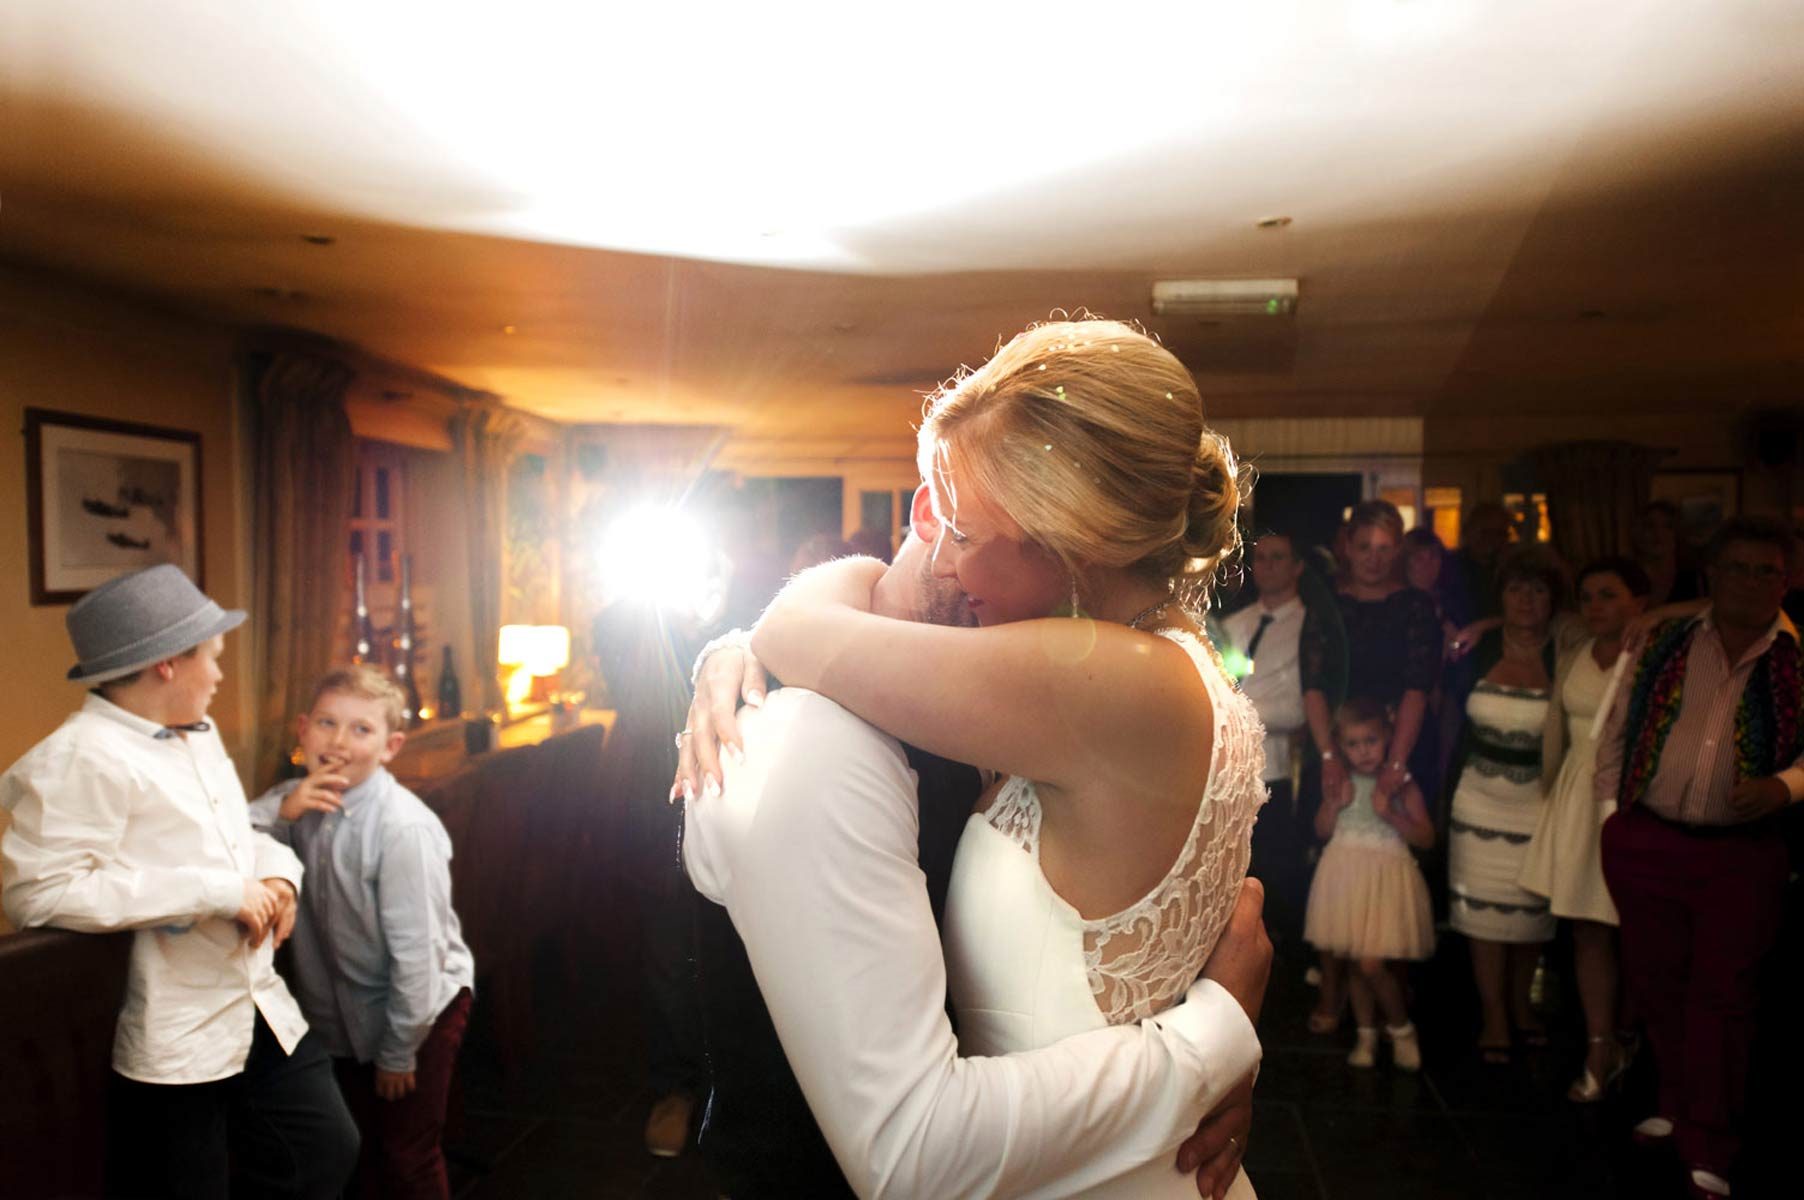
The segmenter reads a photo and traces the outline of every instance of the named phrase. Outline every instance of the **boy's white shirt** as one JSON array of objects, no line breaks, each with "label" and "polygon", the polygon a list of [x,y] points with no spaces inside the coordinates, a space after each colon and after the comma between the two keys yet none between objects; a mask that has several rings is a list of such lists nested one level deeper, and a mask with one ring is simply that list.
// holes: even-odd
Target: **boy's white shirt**
[{"label": "boy's white shirt", "polygon": [[684,860],[703,896],[726,907],[742,939],[783,1048],[822,1131],[854,1190],[861,1196],[1056,1196],[1072,1194],[1146,1162],[1148,1144],[1175,1147],[1261,1059],[1257,1035],[1237,1000],[1213,981],[1198,981],[1183,1004],[1138,1024],[1101,1029],[1030,1052],[995,1058],[960,1058],[945,1008],[946,966],[918,860],[918,812],[914,778],[899,743],[814,692],[786,687],[770,694],[762,710],[741,711],[745,762],[726,765],[724,794],[687,804]]},{"label": "boy's white shirt", "polygon": [[135,929],[126,993],[116,1028],[113,1068],[131,1079],[160,1084],[206,1083],[241,1072],[250,1052],[258,1012],[290,1053],[308,1029],[298,1006],[273,967],[273,938],[254,949],[235,920],[247,880],[281,878],[300,888],[303,872],[294,854],[251,828],[243,787],[216,730],[158,737],[163,727],[90,693],[81,708],[0,777],[0,803],[13,819],[0,845],[0,893],[8,916],[19,928],[50,926],[93,933]]}]

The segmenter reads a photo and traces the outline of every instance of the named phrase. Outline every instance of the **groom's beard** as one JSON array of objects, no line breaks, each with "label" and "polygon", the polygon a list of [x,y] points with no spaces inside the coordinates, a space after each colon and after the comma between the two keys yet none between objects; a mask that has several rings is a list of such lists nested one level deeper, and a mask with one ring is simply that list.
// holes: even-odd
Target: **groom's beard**
[{"label": "groom's beard", "polygon": [[978,623],[957,580],[936,578],[932,573],[932,563],[929,557],[923,563],[917,589],[921,597],[921,618],[924,622],[942,626],[961,627],[974,627]]}]

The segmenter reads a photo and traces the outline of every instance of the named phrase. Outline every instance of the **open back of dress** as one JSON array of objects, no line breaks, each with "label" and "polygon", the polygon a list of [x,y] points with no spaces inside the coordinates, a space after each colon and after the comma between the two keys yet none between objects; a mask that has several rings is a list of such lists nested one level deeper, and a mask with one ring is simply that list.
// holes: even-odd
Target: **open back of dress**
[{"label": "open back of dress", "polygon": [[[971,816],[959,846],[948,897],[945,937],[951,991],[958,1019],[961,1054],[992,1055],[1039,1048],[1077,1033],[1152,1016],[1178,1000],[1197,977],[1227,923],[1249,866],[1251,828],[1263,801],[1263,731],[1250,701],[1232,686],[1207,640],[1170,630],[1164,634],[1187,651],[1211,695],[1215,733],[1209,775],[1189,836],[1166,875],[1146,896],[1119,914],[1087,921],[1049,886],[1039,864],[1040,802],[1032,781],[1010,778],[988,811]],[[1194,1181],[1176,1172],[1163,1147],[1149,1147],[1144,1169],[1097,1184],[1087,1197],[1194,1197]],[[1249,1198],[1253,1192],[1242,1173],[1230,1195]]]}]

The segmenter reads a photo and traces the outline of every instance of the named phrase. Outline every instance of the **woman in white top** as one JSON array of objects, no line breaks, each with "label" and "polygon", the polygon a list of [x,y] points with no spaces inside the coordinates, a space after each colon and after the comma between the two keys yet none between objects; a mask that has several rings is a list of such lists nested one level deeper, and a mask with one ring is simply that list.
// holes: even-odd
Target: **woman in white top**
[{"label": "woman in white top", "polygon": [[[880,563],[848,559],[801,575],[779,596],[753,633],[752,651],[780,679],[824,694],[904,742],[997,772],[962,836],[948,900],[945,937],[962,1053],[991,1055],[1043,1046],[1082,1030],[1137,1020],[1172,1005],[1199,972],[1229,916],[1247,869],[1252,822],[1262,801],[1262,733],[1250,703],[1229,682],[1195,615],[1219,562],[1237,548],[1242,476],[1225,441],[1206,428],[1197,388],[1183,365],[1149,338],[1117,322],[1090,320],[1040,325],[1014,338],[980,369],[950,383],[931,401],[919,435],[919,462],[933,499],[916,530],[934,542],[934,574],[958,579],[978,628],[952,628],[884,619],[868,611]],[[1195,1185],[1161,1158],[1088,1194],[1142,1197],[1193,1195]],[[1252,1195],[1242,1171],[1229,1194]]]},{"label": "woman in white top", "polygon": [[1620,1076],[1627,1057],[1616,1033],[1618,976],[1615,939],[1619,918],[1603,878],[1600,847],[1601,826],[1606,815],[1594,797],[1595,727],[1631,621],[1642,612],[1650,587],[1647,575],[1633,559],[1604,558],[1587,565],[1578,575],[1579,611],[1591,637],[1560,657],[1543,735],[1541,786],[1549,797],[1527,849],[1519,882],[1527,891],[1548,897],[1553,916],[1572,921],[1576,979],[1587,1023],[1588,1049],[1584,1070],[1568,1091],[1568,1099],[1578,1103],[1597,1102]]}]

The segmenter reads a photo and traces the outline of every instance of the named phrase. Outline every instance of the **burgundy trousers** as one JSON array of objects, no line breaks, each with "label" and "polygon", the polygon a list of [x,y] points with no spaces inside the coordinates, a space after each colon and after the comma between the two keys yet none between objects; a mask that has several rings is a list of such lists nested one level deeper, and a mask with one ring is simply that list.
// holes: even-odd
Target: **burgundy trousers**
[{"label": "burgundy trousers", "polygon": [[339,1086],[363,1137],[356,1176],[346,1195],[372,1200],[448,1200],[449,1184],[442,1144],[448,1099],[456,1061],[468,1023],[473,994],[465,988],[445,1007],[416,1055],[415,1090],[398,1100],[382,1100],[374,1090],[375,1065],[344,1058],[333,1060]]},{"label": "burgundy trousers", "polygon": [[1787,849],[1771,821],[1744,828],[1691,827],[1667,822],[1636,806],[1610,816],[1602,829],[1602,867],[1621,919],[1622,968],[1627,1001],[1643,1019],[1655,1059],[1659,1088],[1658,1113],[1674,1121],[1678,1152],[1686,1164],[1728,1175],[1735,1164],[1753,1040],[1759,969],[1779,930],[1788,866]]}]

